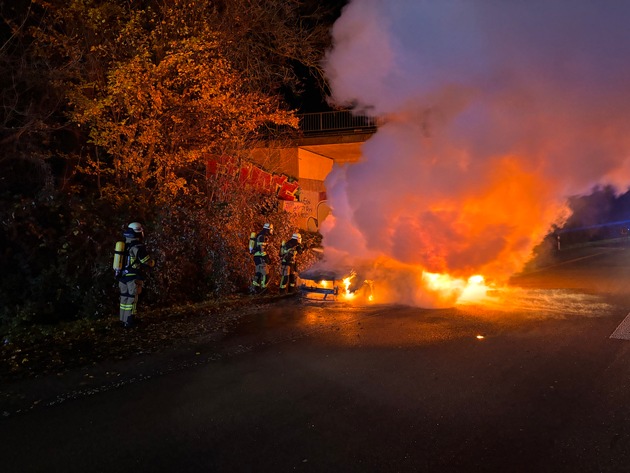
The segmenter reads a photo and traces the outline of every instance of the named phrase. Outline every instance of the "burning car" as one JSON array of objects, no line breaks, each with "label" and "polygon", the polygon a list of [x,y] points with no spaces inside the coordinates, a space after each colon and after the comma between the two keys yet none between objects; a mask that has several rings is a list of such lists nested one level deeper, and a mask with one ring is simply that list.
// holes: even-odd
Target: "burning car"
[{"label": "burning car", "polygon": [[367,301],[372,301],[372,285],[370,281],[364,280],[358,277],[355,271],[350,270],[345,272],[328,270],[309,270],[300,273],[300,279],[302,282],[299,287],[303,295],[311,296],[323,295],[322,300],[327,300],[330,295],[332,300],[336,300],[340,296],[346,300],[354,299],[362,295],[366,296]]}]

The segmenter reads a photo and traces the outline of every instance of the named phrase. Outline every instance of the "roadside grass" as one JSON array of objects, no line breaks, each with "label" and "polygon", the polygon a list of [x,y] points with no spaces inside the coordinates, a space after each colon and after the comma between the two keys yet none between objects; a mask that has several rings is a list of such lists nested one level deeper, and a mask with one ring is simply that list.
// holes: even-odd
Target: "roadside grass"
[{"label": "roadside grass", "polygon": [[251,297],[240,295],[215,300],[143,312],[137,326],[131,329],[122,329],[117,316],[91,320],[86,319],[49,325],[38,325],[4,328],[0,333],[0,380],[6,381],[63,372],[73,368],[96,363],[103,360],[121,360],[138,354],[157,352],[182,343],[200,335],[229,330],[241,317],[262,304],[270,304],[280,296]]}]

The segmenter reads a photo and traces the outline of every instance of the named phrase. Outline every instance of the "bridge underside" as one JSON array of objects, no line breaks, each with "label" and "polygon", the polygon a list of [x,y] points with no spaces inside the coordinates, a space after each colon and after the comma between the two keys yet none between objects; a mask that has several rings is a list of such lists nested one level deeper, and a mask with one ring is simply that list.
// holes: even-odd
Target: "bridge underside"
[{"label": "bridge underside", "polygon": [[252,162],[256,163],[264,169],[270,162],[276,164],[275,169],[279,170],[284,174],[296,179],[299,183],[299,192],[296,200],[283,199],[282,204],[284,209],[295,215],[295,225],[302,230],[318,231],[321,224],[331,210],[328,205],[325,179],[335,165],[358,162],[361,157],[361,145],[373,135],[375,128],[362,129],[327,132],[323,134],[307,134],[293,143],[293,146],[277,148],[259,148],[252,150]]},{"label": "bridge underside", "polygon": [[297,147],[299,148],[333,160],[335,163],[340,164],[359,161],[361,154],[361,145],[372,136],[372,133],[358,133],[354,134],[348,134],[331,136],[311,137],[303,138],[297,142]]}]

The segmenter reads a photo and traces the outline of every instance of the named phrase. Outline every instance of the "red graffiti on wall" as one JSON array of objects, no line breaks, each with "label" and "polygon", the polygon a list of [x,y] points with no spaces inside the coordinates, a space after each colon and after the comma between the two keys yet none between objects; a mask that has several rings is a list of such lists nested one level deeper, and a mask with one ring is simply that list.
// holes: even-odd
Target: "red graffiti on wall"
[{"label": "red graffiti on wall", "polygon": [[244,186],[250,186],[264,194],[275,194],[279,199],[289,201],[297,201],[299,192],[299,183],[296,181],[290,181],[286,175],[270,173],[257,166],[252,163],[229,156],[212,156],[207,159],[206,172],[206,177],[210,178],[214,176],[219,176],[223,178],[238,178],[239,183]]}]

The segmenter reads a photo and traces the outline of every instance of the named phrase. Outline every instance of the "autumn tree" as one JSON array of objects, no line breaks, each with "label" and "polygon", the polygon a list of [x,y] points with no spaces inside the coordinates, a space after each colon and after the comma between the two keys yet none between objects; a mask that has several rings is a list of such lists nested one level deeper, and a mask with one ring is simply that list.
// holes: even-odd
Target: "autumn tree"
[{"label": "autumn tree", "polygon": [[[266,221],[288,230],[288,216],[277,208],[275,200],[239,186],[237,181],[206,180],[205,158],[216,153],[246,158],[251,147],[295,132],[297,120],[291,105],[302,92],[304,71],[321,83],[319,63],[327,44],[329,21],[317,0],[20,0],[0,3],[1,114],[0,138],[3,148],[0,171],[0,265],[11,269],[0,275],[0,325],[108,315],[115,309],[110,255],[121,223],[141,219],[147,228],[148,241],[159,264],[150,280],[145,296],[162,305],[236,292],[249,282],[251,261],[245,250],[248,234]],[[65,170],[72,179],[52,180]]]},{"label": "autumn tree", "polygon": [[94,150],[83,157],[83,171],[96,177],[103,195],[113,195],[125,189],[145,190],[158,200],[200,189],[194,183],[207,155],[225,153],[238,154],[254,141],[298,126],[295,114],[282,105],[279,93],[284,88],[295,90],[300,80],[293,70],[298,63],[316,69],[326,36],[323,28],[303,26],[299,2],[247,0],[218,2],[199,0],[152,1],[94,0],[49,1],[37,0],[49,16],[49,27],[40,33],[41,44],[55,48],[57,56],[65,58],[67,69],[73,71],[64,85],[67,89],[70,119],[88,132]]},{"label": "autumn tree", "polygon": [[60,112],[64,94],[50,85],[55,79],[55,67],[48,60],[37,55],[30,29],[39,20],[28,0],[18,0],[14,2],[0,2],[0,95],[0,146],[2,150],[0,157],[0,192],[7,192],[13,195],[35,195],[43,190],[52,191],[54,187],[52,164],[60,146],[59,140],[64,130],[64,118]]}]

